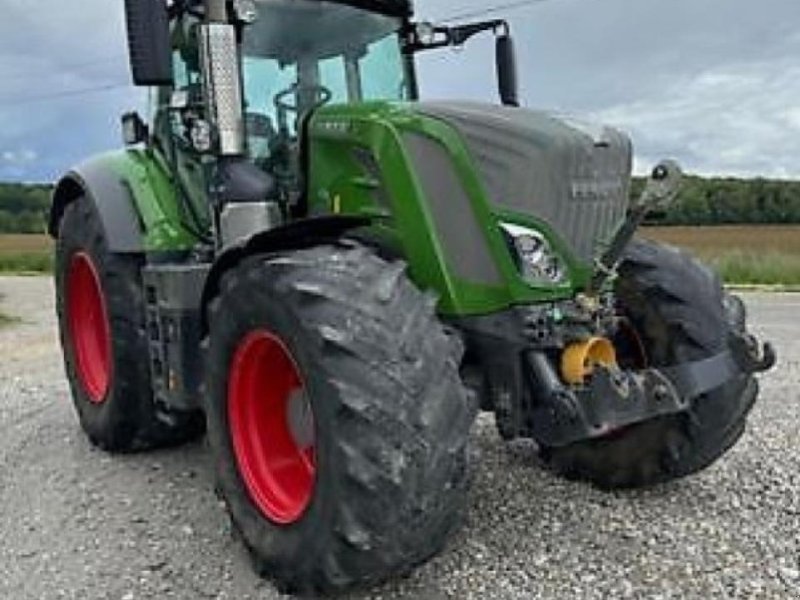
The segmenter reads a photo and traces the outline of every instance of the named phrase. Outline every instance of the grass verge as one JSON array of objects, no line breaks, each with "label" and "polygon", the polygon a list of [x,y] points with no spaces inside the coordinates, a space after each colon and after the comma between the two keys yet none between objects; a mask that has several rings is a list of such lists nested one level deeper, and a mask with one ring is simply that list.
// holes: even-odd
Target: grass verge
[{"label": "grass verge", "polygon": [[49,253],[36,253],[4,254],[0,255],[0,273],[10,274],[31,273],[48,273],[52,272],[53,266],[53,260],[51,254]]},{"label": "grass verge", "polygon": [[736,287],[755,287],[790,290],[800,288],[800,226],[754,226],[689,227],[651,227],[643,229],[641,235],[647,238],[681,247],[715,268],[728,285]]},{"label": "grass verge", "polygon": [[800,287],[800,256],[778,253],[757,254],[741,251],[733,251],[708,260],[714,266],[726,283],[737,285],[775,286]]},{"label": "grass verge", "polygon": [[47,235],[10,235],[0,235],[0,273],[45,273],[52,272],[53,265],[52,250],[52,242]]}]

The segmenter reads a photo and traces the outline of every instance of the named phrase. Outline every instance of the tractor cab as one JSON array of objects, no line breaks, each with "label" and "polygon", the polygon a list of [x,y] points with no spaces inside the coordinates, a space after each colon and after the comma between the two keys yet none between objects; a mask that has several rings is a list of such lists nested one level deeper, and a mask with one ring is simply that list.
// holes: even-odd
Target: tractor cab
[{"label": "tractor cab", "polygon": [[290,199],[302,191],[297,187],[302,179],[300,163],[302,133],[309,117],[315,110],[327,105],[359,103],[374,100],[397,101],[409,100],[412,96],[407,62],[403,54],[401,37],[402,19],[346,5],[310,0],[263,0],[254,4],[251,23],[244,27],[241,44],[243,95],[245,115],[246,153],[251,161],[278,180],[282,192]]},{"label": "tractor cab", "polygon": [[[171,165],[193,214],[199,215],[198,228],[223,230],[226,204],[238,214],[236,221],[255,224],[245,229],[236,226],[233,239],[217,239],[223,247],[276,223],[265,215],[307,216],[308,154],[307,126],[311,116],[323,106],[356,106],[371,102],[404,102],[418,100],[414,58],[417,53],[446,46],[460,46],[476,34],[490,30],[498,36],[498,72],[502,102],[517,105],[514,57],[508,24],[497,20],[456,27],[441,27],[411,21],[411,6],[404,0],[369,2],[355,0],[244,0],[232,2],[201,0],[175,1],[166,13],[157,0],[128,3],[133,79],[140,85],[154,86],[153,142]],[[140,142],[146,129],[141,122],[125,124],[129,142]],[[242,214],[245,204],[260,214]],[[270,208],[264,205],[265,199],[278,205]]]},{"label": "tractor cab", "polygon": [[[288,139],[296,136],[299,119],[321,106],[332,103],[352,103],[373,100],[406,100],[411,98],[407,68],[402,52],[400,32],[402,19],[373,13],[349,6],[309,0],[266,0],[257,3],[253,23],[244,29],[242,44],[242,65],[245,105],[248,114],[257,114],[272,123],[275,133]],[[251,155],[258,157],[264,148],[249,148]]]}]

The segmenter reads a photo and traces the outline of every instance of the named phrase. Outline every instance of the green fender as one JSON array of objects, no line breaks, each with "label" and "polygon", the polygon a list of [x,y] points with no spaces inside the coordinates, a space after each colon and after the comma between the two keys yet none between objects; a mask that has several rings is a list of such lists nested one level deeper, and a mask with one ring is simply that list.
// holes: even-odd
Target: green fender
[{"label": "green fender", "polygon": [[201,332],[204,336],[208,331],[207,308],[210,303],[220,292],[220,284],[225,273],[231,270],[248,257],[258,254],[271,253],[303,249],[325,243],[335,244],[356,231],[361,231],[372,223],[372,218],[361,216],[330,215],[298,220],[276,228],[258,233],[227,249],[218,256],[211,268],[205,282],[201,300]]},{"label": "green fender", "polygon": [[57,238],[61,219],[68,205],[80,197],[86,197],[92,202],[102,222],[110,251],[117,253],[142,253],[171,252],[191,249],[198,241],[182,224],[173,180],[152,149],[118,151],[94,158],[70,170],[58,183],[54,191],[48,223],[48,234]]}]

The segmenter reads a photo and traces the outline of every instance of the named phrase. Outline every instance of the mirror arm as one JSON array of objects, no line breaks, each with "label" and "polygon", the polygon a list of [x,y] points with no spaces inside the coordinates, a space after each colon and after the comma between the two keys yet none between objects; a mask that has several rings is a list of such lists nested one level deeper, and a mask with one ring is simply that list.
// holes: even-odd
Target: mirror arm
[{"label": "mirror arm", "polygon": [[451,27],[445,26],[436,26],[425,22],[417,23],[407,22],[402,30],[403,44],[403,53],[409,57],[419,52],[450,46],[461,47],[474,36],[490,30],[496,38],[496,56],[498,80],[501,101],[504,106],[520,107],[515,53],[513,41],[511,37],[511,28],[507,20],[497,19]]},{"label": "mirror arm", "polygon": [[452,27],[442,26],[433,27],[432,31],[437,38],[432,42],[424,43],[417,37],[413,24],[405,30],[405,48],[407,52],[414,53],[448,47],[461,47],[475,35],[488,31],[492,31],[497,35],[500,29],[502,35],[509,35],[510,27],[506,20],[493,20]]},{"label": "mirror arm", "polygon": [[492,20],[490,21],[481,22],[455,27],[450,29],[451,33],[451,45],[458,46],[462,46],[471,38],[480,33],[487,31],[491,31],[497,34],[497,30],[502,28],[507,35],[510,29],[508,23],[504,20]]},{"label": "mirror arm", "polygon": [[411,27],[405,32],[404,51],[410,54],[447,47],[452,45],[451,38],[451,29],[447,27],[437,27],[433,28],[433,33],[439,38],[432,42],[424,43],[419,40],[413,27]]}]

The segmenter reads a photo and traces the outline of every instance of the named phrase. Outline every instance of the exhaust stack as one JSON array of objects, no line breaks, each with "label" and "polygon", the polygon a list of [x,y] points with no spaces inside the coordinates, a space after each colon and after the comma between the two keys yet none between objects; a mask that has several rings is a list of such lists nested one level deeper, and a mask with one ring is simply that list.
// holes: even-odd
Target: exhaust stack
[{"label": "exhaust stack", "polygon": [[208,116],[216,131],[220,156],[237,156],[244,153],[245,143],[243,104],[238,46],[235,26],[229,23],[225,0],[205,0],[206,22],[200,26],[200,52],[202,64]]}]

